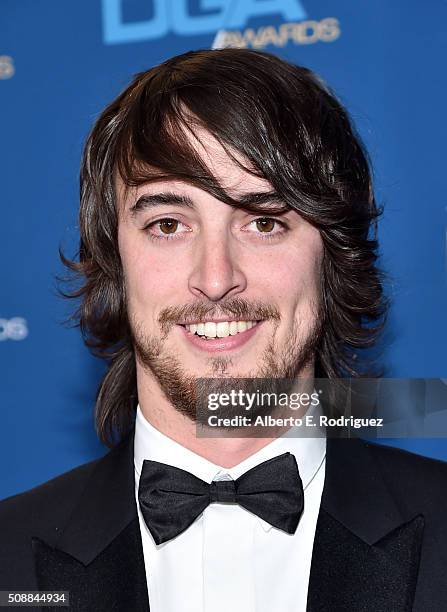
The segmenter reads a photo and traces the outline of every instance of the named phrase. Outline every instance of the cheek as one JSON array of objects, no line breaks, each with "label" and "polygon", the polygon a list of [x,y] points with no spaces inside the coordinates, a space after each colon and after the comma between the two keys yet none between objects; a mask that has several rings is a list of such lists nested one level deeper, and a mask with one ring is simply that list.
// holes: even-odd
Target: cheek
[{"label": "cheek", "polygon": [[164,257],[158,253],[156,255],[148,249],[146,244],[138,244],[138,241],[122,237],[120,241],[120,250],[128,299],[130,305],[137,309],[142,305],[145,309],[152,306],[155,308],[167,303],[178,292],[184,272],[177,258],[169,257]]},{"label": "cheek", "polygon": [[265,295],[270,295],[282,308],[294,310],[300,304],[318,301],[320,292],[320,283],[323,252],[323,245],[318,231],[313,229],[310,233],[297,244],[289,242],[284,248],[272,250],[270,254],[257,261],[252,273],[252,277],[256,285],[263,288]]}]

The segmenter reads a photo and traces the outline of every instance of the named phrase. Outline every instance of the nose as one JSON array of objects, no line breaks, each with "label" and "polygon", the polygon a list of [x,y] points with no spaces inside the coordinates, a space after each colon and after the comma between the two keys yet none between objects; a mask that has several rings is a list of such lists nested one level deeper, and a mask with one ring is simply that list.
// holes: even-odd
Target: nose
[{"label": "nose", "polygon": [[221,233],[218,237],[214,232],[209,235],[202,235],[200,242],[197,246],[194,255],[194,266],[189,278],[189,289],[193,294],[201,299],[205,298],[211,301],[216,302],[224,298],[233,297],[246,289],[247,280],[245,275],[237,264],[237,257],[229,237],[223,238]]}]

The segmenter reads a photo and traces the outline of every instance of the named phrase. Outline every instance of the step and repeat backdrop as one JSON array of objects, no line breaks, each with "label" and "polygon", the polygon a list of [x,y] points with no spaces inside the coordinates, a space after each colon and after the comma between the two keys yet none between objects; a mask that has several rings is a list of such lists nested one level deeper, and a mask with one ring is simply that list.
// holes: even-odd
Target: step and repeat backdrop
[{"label": "step and repeat backdrop", "polygon": [[[370,153],[374,169],[377,198],[386,208],[380,227],[382,263],[390,278],[387,289],[393,304],[383,343],[383,359],[388,377],[413,380],[434,379],[447,386],[447,262],[446,129],[447,87],[445,74],[447,2],[438,0],[423,5],[415,0],[328,1],[320,0],[35,0],[1,0],[0,5],[0,194],[1,208],[0,239],[0,498],[19,492],[106,452],[96,439],[93,422],[95,391],[105,367],[87,353],[78,330],[64,324],[73,306],[58,296],[56,278],[64,273],[58,254],[59,247],[72,256],[77,248],[78,169],[83,142],[98,113],[125,87],[134,74],[186,50],[230,46],[263,49],[313,69],[327,81],[346,105]],[[426,455],[447,459],[447,439],[413,431],[412,438],[386,441]]]}]

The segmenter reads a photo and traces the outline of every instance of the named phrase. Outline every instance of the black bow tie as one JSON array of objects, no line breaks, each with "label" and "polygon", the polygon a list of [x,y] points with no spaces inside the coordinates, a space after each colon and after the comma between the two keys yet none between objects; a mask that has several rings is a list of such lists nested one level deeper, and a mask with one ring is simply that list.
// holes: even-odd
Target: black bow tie
[{"label": "black bow tie", "polygon": [[210,484],[181,469],[154,461],[144,460],[138,491],[139,504],[146,524],[157,545],[175,537],[187,529],[204,510],[212,502],[236,503],[258,516],[273,526],[290,534],[295,533],[304,506],[304,493],[295,458],[292,454],[286,453],[262,463],[251,469],[234,481],[214,481]]}]

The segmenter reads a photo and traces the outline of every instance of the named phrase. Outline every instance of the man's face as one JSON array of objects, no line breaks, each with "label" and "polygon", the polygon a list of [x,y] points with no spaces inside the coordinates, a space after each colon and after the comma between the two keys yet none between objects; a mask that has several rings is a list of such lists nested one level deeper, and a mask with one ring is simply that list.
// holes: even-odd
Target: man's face
[{"label": "man's face", "polygon": [[[197,377],[261,378],[290,377],[313,373],[312,357],[319,336],[320,278],[323,249],[319,232],[290,208],[283,214],[270,215],[268,197],[259,215],[225,204],[205,191],[180,180],[152,182],[126,191],[118,182],[119,210],[119,247],[124,273],[128,311],[137,357],[137,366],[158,384],[175,407],[194,419],[192,384]],[[273,187],[265,180],[251,175],[232,161],[215,139],[202,131],[195,145],[202,158],[225,191],[238,200],[249,195],[271,193]],[[269,203],[279,205],[277,197]]]}]

